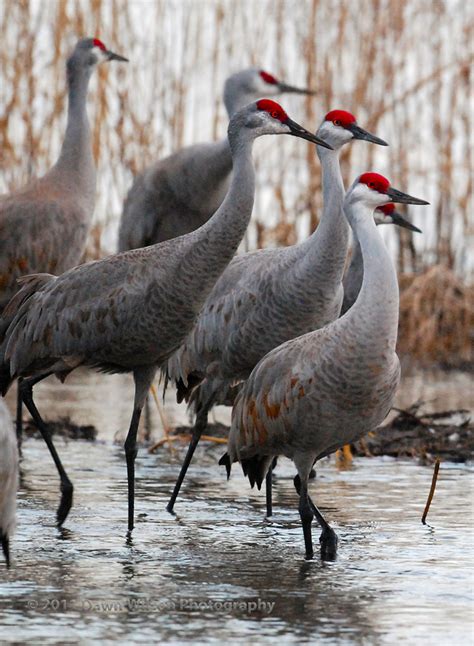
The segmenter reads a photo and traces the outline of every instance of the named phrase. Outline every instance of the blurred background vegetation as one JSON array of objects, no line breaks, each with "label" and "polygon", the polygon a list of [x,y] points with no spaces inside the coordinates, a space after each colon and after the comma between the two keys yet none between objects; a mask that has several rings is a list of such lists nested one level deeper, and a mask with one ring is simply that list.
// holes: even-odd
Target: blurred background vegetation
[{"label": "blurred background vegetation", "polygon": [[[282,97],[281,103],[296,120],[315,131],[328,109],[341,108],[355,113],[360,124],[390,142],[388,149],[356,143],[345,148],[341,159],[346,185],[361,171],[372,169],[387,175],[396,187],[429,200],[432,206],[408,213],[424,234],[415,236],[397,227],[384,227],[383,234],[398,264],[402,287],[401,348],[419,359],[452,365],[472,360],[472,264],[474,151],[472,133],[474,38],[474,3],[463,0],[143,0],[0,0],[1,68],[0,99],[0,191],[5,192],[48,170],[58,154],[65,126],[65,61],[79,36],[99,36],[109,48],[130,58],[128,66],[104,65],[90,87],[89,110],[94,136],[94,152],[98,167],[98,199],[87,257],[99,257],[114,250],[122,203],[135,172],[184,145],[225,136],[227,118],[221,99],[224,80],[230,73],[254,64],[293,84],[306,85],[318,91],[315,97]],[[244,247],[291,244],[307,236],[317,224],[321,203],[319,163],[313,147],[285,138],[277,142],[263,139],[257,142],[255,153],[258,176],[256,206]]]}]

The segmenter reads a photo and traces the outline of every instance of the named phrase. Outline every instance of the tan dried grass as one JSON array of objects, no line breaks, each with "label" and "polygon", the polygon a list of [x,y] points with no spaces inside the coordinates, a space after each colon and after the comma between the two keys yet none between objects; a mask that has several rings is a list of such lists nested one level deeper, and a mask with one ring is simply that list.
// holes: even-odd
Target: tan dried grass
[{"label": "tan dried grass", "polygon": [[435,364],[448,367],[472,367],[474,360],[474,287],[465,286],[458,277],[444,265],[437,265],[416,276],[406,276],[401,279],[400,312],[398,351],[424,364]]}]

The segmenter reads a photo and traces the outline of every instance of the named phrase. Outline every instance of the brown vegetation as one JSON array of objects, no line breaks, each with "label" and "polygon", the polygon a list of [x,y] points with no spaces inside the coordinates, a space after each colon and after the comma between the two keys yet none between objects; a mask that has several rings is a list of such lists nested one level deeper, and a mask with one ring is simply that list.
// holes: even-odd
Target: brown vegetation
[{"label": "brown vegetation", "polygon": [[[357,143],[345,148],[341,160],[346,183],[363,170],[373,168],[387,174],[397,187],[428,199],[432,206],[409,212],[425,233],[417,237],[404,230],[383,232],[397,243],[398,270],[420,274],[402,297],[402,350],[448,362],[450,353],[469,361],[468,330],[472,315],[468,291],[447,271],[424,272],[435,263],[463,275],[469,271],[469,236],[472,231],[472,185],[474,177],[470,105],[474,31],[474,4],[461,0],[245,0],[239,2],[176,0],[131,1],[125,0],[56,0],[52,2],[2,0],[0,8],[1,63],[0,104],[0,190],[11,190],[50,167],[59,150],[65,123],[64,60],[79,36],[97,35],[112,49],[131,58],[128,66],[104,65],[92,85],[89,105],[99,177],[96,218],[88,252],[89,259],[113,250],[122,202],[134,173],[180,146],[225,135],[226,116],[221,99],[223,82],[229,73],[253,63],[291,82],[316,88],[317,97],[282,97],[282,102],[297,120],[315,129],[326,111],[338,106],[356,113],[361,124],[391,142],[388,150]],[[282,139],[278,145],[263,140],[256,147],[258,187],[254,219],[246,239],[246,246],[290,244],[308,234],[317,225],[321,204],[319,164],[313,147]]]},{"label": "brown vegetation", "polygon": [[448,268],[441,265],[437,265],[416,276],[404,276],[401,281],[400,312],[400,331],[398,341],[398,349],[401,354],[405,354],[426,365],[436,364],[448,367],[474,367],[474,287],[468,287]]}]

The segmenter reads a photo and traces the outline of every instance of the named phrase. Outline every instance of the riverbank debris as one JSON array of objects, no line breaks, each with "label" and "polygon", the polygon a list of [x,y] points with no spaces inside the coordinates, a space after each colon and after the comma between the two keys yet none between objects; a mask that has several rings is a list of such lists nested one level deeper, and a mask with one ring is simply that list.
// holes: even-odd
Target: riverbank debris
[{"label": "riverbank debris", "polygon": [[419,460],[421,464],[433,464],[438,457],[442,459],[457,462],[466,462],[474,459],[474,425],[471,420],[469,411],[464,409],[449,410],[436,412],[423,412],[422,409],[427,403],[422,401],[418,401],[406,409],[392,408],[396,413],[395,417],[387,424],[370,433],[352,446],[354,455],[373,456],[411,457]]}]

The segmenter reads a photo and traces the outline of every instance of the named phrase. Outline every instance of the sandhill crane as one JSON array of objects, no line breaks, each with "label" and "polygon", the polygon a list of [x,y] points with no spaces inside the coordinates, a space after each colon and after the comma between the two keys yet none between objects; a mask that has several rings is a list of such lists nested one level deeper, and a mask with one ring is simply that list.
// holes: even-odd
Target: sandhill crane
[{"label": "sandhill crane", "polygon": [[23,400],[48,445],[61,479],[61,500],[57,517],[60,526],[71,508],[73,487],[60,461],[48,431],[33,401],[33,386],[52,373],[62,380],[79,365],[95,367],[108,372],[132,372],[135,384],[134,410],[125,444],[128,482],[128,529],[133,530],[134,506],[134,465],[137,452],[136,434],[144,401],[157,369],[180,344],[193,325],[208,293],[234,254],[248,225],[253,205],[255,180],[252,159],[252,144],[257,137],[267,134],[290,134],[321,145],[328,145],[291,120],[282,108],[274,101],[263,99],[244,108],[233,116],[229,124],[228,135],[233,158],[234,173],[227,196],[212,218],[199,229],[186,235],[149,247],[122,253],[76,267],[57,277],[43,274],[23,277],[23,287],[6,307],[3,318],[9,323],[0,350],[0,390],[5,393],[12,379],[21,376],[25,378],[20,387]]},{"label": "sandhill crane", "polygon": [[[68,111],[66,131],[59,158],[53,167],[43,177],[35,179],[21,189],[0,197],[0,312],[17,290],[17,280],[20,276],[38,272],[54,272],[60,274],[79,263],[84,251],[95,204],[96,173],[92,151],[91,136],[86,108],[87,90],[92,73],[99,63],[112,60],[123,61],[127,59],[108,50],[100,40],[95,38],[80,39],[67,61]],[[17,419],[17,433],[21,439],[21,401],[19,400]]]},{"label": "sandhill crane", "polygon": [[[344,295],[341,311],[341,316],[353,305],[357,298],[362,284],[363,276],[363,265],[361,248],[357,240],[354,237],[350,263],[344,275],[343,281]],[[394,224],[412,231],[421,233],[421,230],[409,222],[399,213],[395,209],[395,205],[391,203],[377,208],[374,213],[374,217],[376,224]]]},{"label": "sandhill crane", "polygon": [[[172,512],[182,482],[200,437],[207,424],[208,411],[215,403],[227,403],[232,386],[248,377],[255,366],[264,355],[288,339],[324,326],[338,317],[343,296],[342,281],[348,246],[349,228],[342,209],[345,192],[339,162],[339,155],[342,146],[355,138],[386,146],[384,141],[362,129],[352,114],[342,110],[333,110],[326,115],[316,134],[331,144],[333,150],[316,147],[322,165],[323,211],[319,226],[306,241],[291,247],[261,250],[237,256],[222,275],[209,296],[194,328],[178,351],[169,360],[167,368],[169,377],[176,382],[178,389],[178,401],[185,399],[192,402],[197,416],[187,454],[167,509]],[[268,486],[268,514],[270,515],[270,480]]]},{"label": "sandhill crane", "polygon": [[[220,205],[225,196],[232,168],[232,159],[227,137],[217,142],[199,144],[187,147],[155,163],[136,176],[125,201],[119,229],[118,251],[148,246],[190,232],[205,223]],[[224,90],[224,101],[229,118],[243,107],[261,97],[275,96],[284,93],[312,94],[310,90],[301,89],[279,81],[272,75],[262,70],[252,67],[234,74],[226,80]]]},{"label": "sandhill crane", "polygon": [[86,107],[87,91],[92,72],[101,61],[128,60],[108,50],[99,39],[87,38],[79,41],[67,62],[68,112],[66,131],[59,158],[53,167],[42,177],[34,180],[19,190],[0,197],[0,309],[4,307],[17,290],[16,280],[21,276],[35,272],[62,273],[79,262],[84,250],[95,203],[96,171],[92,152],[91,137]]},{"label": "sandhill crane", "polygon": [[390,409],[400,378],[400,365],[395,350],[397,335],[399,301],[396,271],[375,225],[373,214],[375,208],[389,201],[416,204],[428,204],[392,188],[388,180],[379,174],[368,172],[357,178],[347,194],[344,203],[344,212],[362,249],[364,272],[362,287],[357,301],[347,313],[324,328],[293,339],[272,350],[257,365],[239,393],[234,407],[227,452],[220,461],[230,474],[231,463],[239,460],[251,483],[260,486],[275,455],[284,455],[294,461],[297,471],[295,486],[300,496],[299,509],[303,529],[307,560],[313,557],[311,522],[315,515],[323,530],[320,538],[322,558],[335,559],[338,538],[308,496],[308,475],[315,461],[356,440],[381,423]]},{"label": "sandhill crane", "polygon": [[18,454],[17,443],[12,421],[9,413],[4,401],[0,400],[0,541],[6,562],[8,568],[10,564],[10,539],[14,531],[16,524],[16,499],[19,479]]}]

